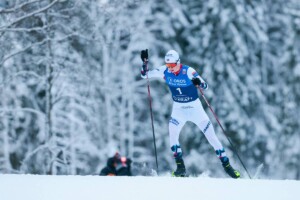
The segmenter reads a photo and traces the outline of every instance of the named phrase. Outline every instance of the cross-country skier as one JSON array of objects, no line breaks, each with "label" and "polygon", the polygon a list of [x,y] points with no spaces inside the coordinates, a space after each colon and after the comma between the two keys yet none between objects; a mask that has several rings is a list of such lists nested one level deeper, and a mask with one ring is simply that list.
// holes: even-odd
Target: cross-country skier
[{"label": "cross-country skier", "polygon": [[163,78],[170,89],[173,100],[173,107],[171,117],[169,121],[169,132],[170,146],[174,156],[177,167],[176,171],[172,173],[175,176],[186,176],[186,170],[182,156],[182,150],[179,141],[179,135],[181,130],[186,122],[190,121],[196,124],[204,134],[210,144],[214,149],[224,168],[227,174],[233,178],[240,178],[240,173],[231,166],[228,158],[222,145],[216,135],[212,124],[209,118],[203,108],[198,96],[197,86],[204,90],[207,90],[208,86],[207,84],[198,74],[193,68],[182,64],[180,62],[179,54],[174,50],[168,51],[165,56],[165,63],[164,65],[153,70],[147,71],[148,54],[148,50],[141,50],[141,58],[143,62],[141,73],[141,78]]}]

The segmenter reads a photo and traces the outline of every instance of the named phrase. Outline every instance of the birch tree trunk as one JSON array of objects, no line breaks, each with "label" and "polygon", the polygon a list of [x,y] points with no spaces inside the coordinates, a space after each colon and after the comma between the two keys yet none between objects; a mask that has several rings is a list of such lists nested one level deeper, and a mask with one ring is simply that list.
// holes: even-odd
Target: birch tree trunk
[{"label": "birch tree trunk", "polygon": [[[51,20],[48,14],[49,11],[46,11],[45,16],[45,21],[47,29],[46,30],[46,41],[47,39],[46,46],[46,75],[46,103],[45,116],[46,114],[45,121],[45,125],[46,143],[50,143],[50,149],[49,149],[51,153],[51,149],[52,145],[56,146],[54,145],[56,144],[51,144],[51,143],[55,141],[55,138],[53,138],[52,131],[52,84],[53,78],[52,73],[53,75],[52,56],[53,58],[52,49],[51,38],[50,36],[51,30],[50,28]],[[50,173],[55,175],[56,173],[57,175],[55,164],[54,162],[51,166]],[[47,159],[53,160],[53,158],[49,158]],[[53,152],[52,153],[49,154],[52,156]]]},{"label": "birch tree trunk", "polygon": [[0,152],[2,152],[1,154],[4,156],[0,157],[0,171],[4,172],[5,173],[10,173],[12,170],[10,162],[10,151],[9,138],[8,121],[7,117],[2,117],[2,114],[0,118],[2,125],[2,129],[0,133],[2,144],[2,148]]}]

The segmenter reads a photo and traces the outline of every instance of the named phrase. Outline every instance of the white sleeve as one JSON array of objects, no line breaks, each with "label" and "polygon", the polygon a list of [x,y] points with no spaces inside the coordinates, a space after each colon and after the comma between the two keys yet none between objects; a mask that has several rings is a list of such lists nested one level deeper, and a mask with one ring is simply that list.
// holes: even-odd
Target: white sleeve
[{"label": "white sleeve", "polygon": [[196,72],[196,70],[191,67],[189,67],[187,71],[188,78],[191,80],[193,79],[191,78],[199,78],[201,82],[202,83],[203,83],[204,88],[202,89],[206,89],[204,90],[208,89],[208,85],[204,79]]},{"label": "white sleeve", "polygon": [[161,66],[152,70],[148,71],[146,75],[143,76],[143,75],[140,76],[144,79],[147,78],[147,74],[148,76],[148,78],[164,78],[164,71],[166,70],[166,66],[164,65],[162,66]]}]

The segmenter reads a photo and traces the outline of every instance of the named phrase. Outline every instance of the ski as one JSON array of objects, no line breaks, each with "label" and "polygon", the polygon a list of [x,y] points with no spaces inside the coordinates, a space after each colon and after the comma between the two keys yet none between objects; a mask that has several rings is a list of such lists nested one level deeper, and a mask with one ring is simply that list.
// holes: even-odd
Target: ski
[{"label": "ski", "polygon": [[183,174],[179,176],[177,176],[175,175],[175,171],[172,171],[171,174],[172,177],[189,177],[189,174],[187,173]]}]

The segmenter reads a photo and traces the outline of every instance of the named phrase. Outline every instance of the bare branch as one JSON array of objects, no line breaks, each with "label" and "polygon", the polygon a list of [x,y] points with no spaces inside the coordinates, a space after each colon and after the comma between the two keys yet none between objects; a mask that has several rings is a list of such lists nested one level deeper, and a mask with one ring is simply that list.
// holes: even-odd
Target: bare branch
[{"label": "bare branch", "polygon": [[0,65],[3,65],[6,61],[12,57],[28,50],[29,49],[34,47],[37,46],[41,45],[47,42],[48,41],[55,41],[59,42],[64,40],[68,38],[76,35],[76,33],[71,33],[73,34],[66,35],[65,37],[57,39],[54,39],[48,38],[36,43],[30,45],[22,49],[17,51],[10,54],[4,58],[3,59],[0,63]]},{"label": "bare branch", "polygon": [[18,51],[14,52],[3,58],[4,59],[0,62],[0,66],[1,65],[9,59],[14,56],[26,51],[31,48],[35,46],[37,46],[43,44],[49,40],[47,39],[43,40],[43,41],[32,44]]},{"label": "bare branch", "polygon": [[23,111],[28,112],[34,113],[36,114],[43,118],[45,118],[45,114],[40,111],[37,110],[32,108],[17,108],[13,109],[5,108],[0,108],[0,114],[1,114],[9,112],[14,112],[12,113],[19,112],[25,112]]},{"label": "bare branch", "polygon": [[4,9],[0,10],[0,13],[9,13],[16,12],[16,10],[23,8],[23,7],[28,5],[31,4],[38,2],[40,1],[38,0],[33,0],[35,1],[27,2],[26,2],[17,6],[17,7],[6,9]]},{"label": "bare branch", "polygon": [[6,84],[7,83],[11,81],[14,77],[25,75],[26,76],[30,75],[36,77],[37,79],[41,79],[44,77],[42,77],[36,73],[32,71],[20,71],[16,73],[12,76],[11,76],[6,80],[1,83],[0,82],[0,87],[4,87]]},{"label": "bare branch", "polygon": [[9,24],[8,24],[4,26],[0,27],[0,30],[6,28],[10,27],[16,23],[25,19],[32,16],[45,11],[52,7],[54,5],[58,2],[58,0],[54,0],[54,1],[45,7],[38,10],[30,13],[17,19]]},{"label": "bare branch", "polygon": [[24,168],[24,164],[26,164],[26,163],[29,159],[29,158],[38,152],[42,150],[47,149],[49,148],[49,144],[47,143],[44,144],[39,146],[31,152],[26,155],[26,156],[21,163],[22,164],[20,168],[21,168],[21,171],[25,171]]},{"label": "bare branch", "polygon": [[8,32],[6,31],[19,32],[27,32],[38,31],[42,31],[46,28],[47,28],[46,26],[44,27],[28,28],[8,28],[0,29],[0,33],[1,31],[5,31]]}]

